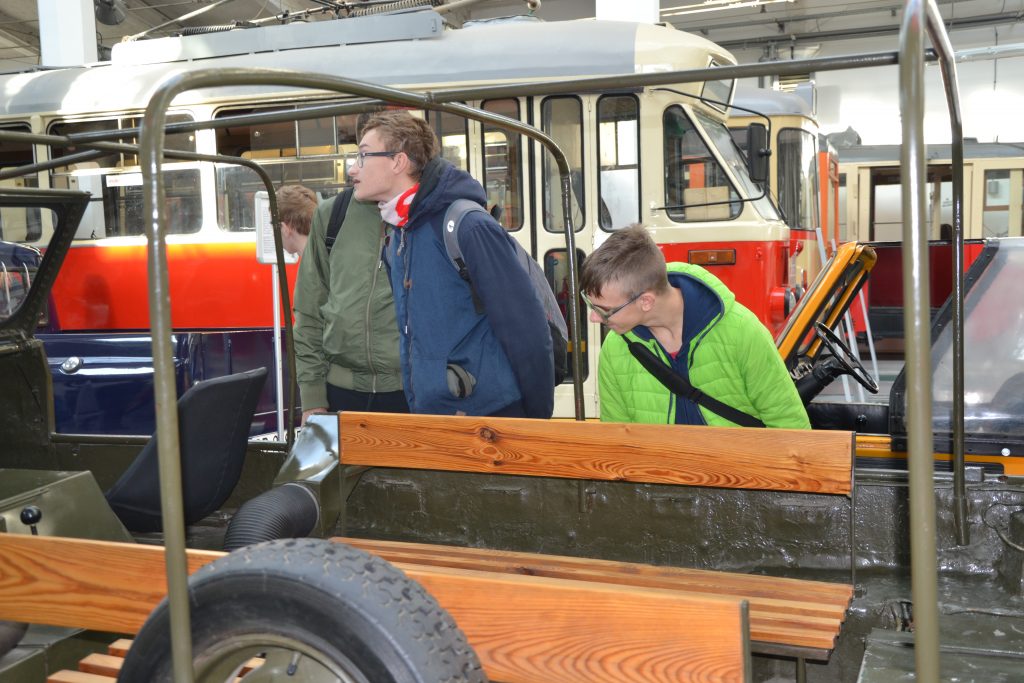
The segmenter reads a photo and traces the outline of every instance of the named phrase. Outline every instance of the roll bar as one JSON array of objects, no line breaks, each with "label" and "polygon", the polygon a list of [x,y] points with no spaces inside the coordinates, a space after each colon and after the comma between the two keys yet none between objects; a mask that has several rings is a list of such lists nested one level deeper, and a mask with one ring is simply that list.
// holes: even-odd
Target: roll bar
[{"label": "roll bar", "polygon": [[[463,105],[436,103],[429,96],[337,77],[269,69],[207,69],[171,75],[157,87],[150,99],[140,131],[140,162],[144,184],[144,214],[147,218],[150,321],[152,332],[154,383],[157,412],[157,431],[172,438],[160,440],[158,452],[168,585],[172,648],[172,664],[175,680],[191,683],[194,679],[187,593],[187,577],[178,431],[171,334],[166,246],[165,190],[160,164],[165,138],[165,121],[168,108],[175,96],[186,91],[212,85],[278,85],[311,88],[378,98],[384,101],[456,114],[525,135],[541,143],[552,153],[559,168],[570,288],[569,319],[573,348],[580,349],[576,248],[571,217],[570,168],[566,157],[550,137],[529,125],[509,118]],[[576,419],[584,419],[582,392],[582,354],[573,355]],[[278,264],[284,261],[281,241],[274,239]]]}]

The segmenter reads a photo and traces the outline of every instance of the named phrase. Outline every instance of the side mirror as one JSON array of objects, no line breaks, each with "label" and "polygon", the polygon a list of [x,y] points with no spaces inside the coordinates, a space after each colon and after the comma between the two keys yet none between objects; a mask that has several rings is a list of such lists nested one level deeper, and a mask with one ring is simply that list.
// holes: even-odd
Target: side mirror
[{"label": "side mirror", "polygon": [[753,181],[760,184],[767,183],[769,175],[769,161],[771,154],[771,150],[769,146],[767,127],[762,124],[753,123],[747,126],[747,141],[746,145],[748,166],[748,173]]}]

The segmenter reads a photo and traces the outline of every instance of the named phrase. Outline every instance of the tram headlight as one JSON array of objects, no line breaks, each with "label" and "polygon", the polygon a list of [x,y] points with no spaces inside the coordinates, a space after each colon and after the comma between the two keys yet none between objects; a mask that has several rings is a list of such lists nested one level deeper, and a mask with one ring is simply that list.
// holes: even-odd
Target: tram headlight
[{"label": "tram headlight", "polygon": [[773,325],[778,325],[784,322],[795,307],[796,301],[796,296],[793,290],[787,287],[780,287],[772,288],[769,299],[769,311]]}]

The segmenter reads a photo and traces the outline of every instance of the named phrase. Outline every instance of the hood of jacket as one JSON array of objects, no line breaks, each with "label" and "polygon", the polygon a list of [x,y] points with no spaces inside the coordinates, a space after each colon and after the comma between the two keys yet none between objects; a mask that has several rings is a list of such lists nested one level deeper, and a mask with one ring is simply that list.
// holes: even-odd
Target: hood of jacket
[{"label": "hood of jacket", "polygon": [[486,195],[481,185],[471,176],[441,157],[435,157],[425,165],[419,181],[420,186],[410,208],[408,226],[416,226],[425,216],[446,211],[449,205],[457,199],[465,198],[470,199],[486,207]]},{"label": "hood of jacket", "polygon": [[[686,305],[684,311],[684,336],[683,345],[688,348],[688,356],[691,356],[703,337],[735,304],[735,295],[722,281],[704,268],[685,263],[673,262],[667,264],[669,284],[682,292]],[[650,330],[642,326],[633,329],[628,335],[647,341],[654,339]]]}]

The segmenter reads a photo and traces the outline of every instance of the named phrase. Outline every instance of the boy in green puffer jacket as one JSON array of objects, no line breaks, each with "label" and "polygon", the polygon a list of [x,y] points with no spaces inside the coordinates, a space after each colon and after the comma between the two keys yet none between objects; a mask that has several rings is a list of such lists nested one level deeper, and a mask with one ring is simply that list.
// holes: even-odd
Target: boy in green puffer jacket
[{"label": "boy in green puffer jacket", "polygon": [[664,257],[644,227],[634,226],[611,235],[583,264],[580,288],[591,310],[590,319],[608,326],[611,331],[603,343],[599,363],[599,385],[602,421],[736,426],[735,422],[686,398],[673,394],[634,358],[625,339],[643,344],[659,359],[703,393],[774,428],[810,429],[804,406],[767,329],[758,320],[719,279],[701,267],[683,263],[666,264]]}]

